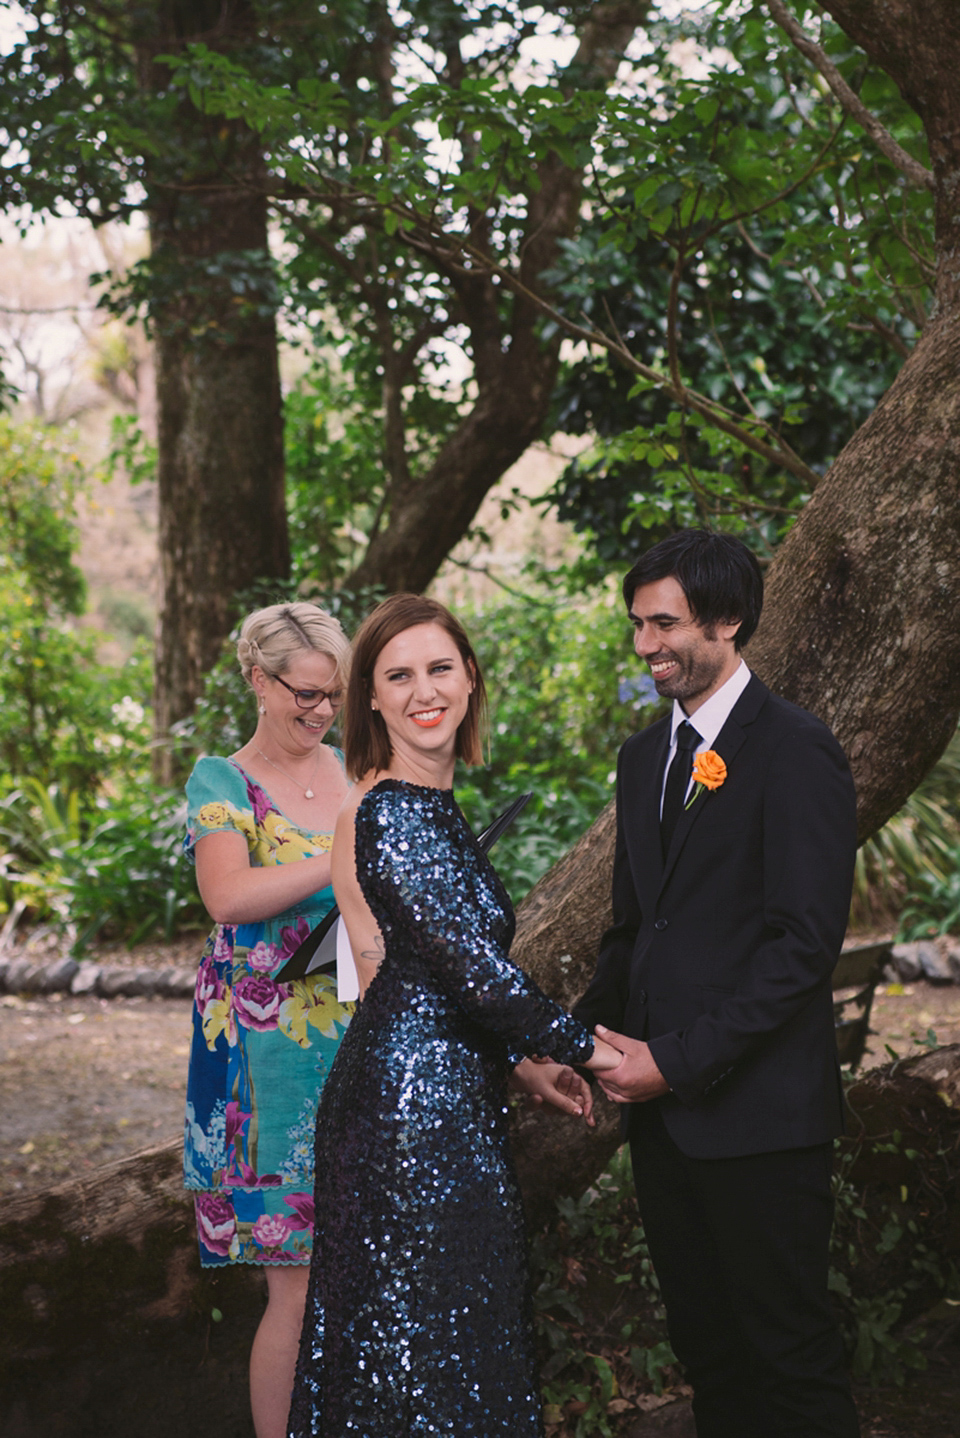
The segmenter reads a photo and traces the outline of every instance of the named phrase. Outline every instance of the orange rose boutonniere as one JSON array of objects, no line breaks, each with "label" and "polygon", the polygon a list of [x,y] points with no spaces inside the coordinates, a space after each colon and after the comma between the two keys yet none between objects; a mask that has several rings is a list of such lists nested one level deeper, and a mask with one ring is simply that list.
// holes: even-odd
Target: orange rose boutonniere
[{"label": "orange rose boutonniere", "polygon": [[692,773],[695,786],[690,798],[685,805],[686,810],[690,807],[704,789],[711,791],[718,789],[727,779],[727,769],[723,760],[714,750],[707,750],[695,756]]}]

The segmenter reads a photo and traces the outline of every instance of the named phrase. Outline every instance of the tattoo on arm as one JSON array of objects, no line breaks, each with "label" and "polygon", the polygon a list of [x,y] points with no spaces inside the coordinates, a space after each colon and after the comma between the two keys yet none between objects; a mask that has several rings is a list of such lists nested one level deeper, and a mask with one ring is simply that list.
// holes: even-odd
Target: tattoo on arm
[{"label": "tattoo on arm", "polygon": [[385,956],[385,951],[382,936],[377,934],[373,948],[361,951],[360,957],[368,961],[378,965],[382,961]]}]

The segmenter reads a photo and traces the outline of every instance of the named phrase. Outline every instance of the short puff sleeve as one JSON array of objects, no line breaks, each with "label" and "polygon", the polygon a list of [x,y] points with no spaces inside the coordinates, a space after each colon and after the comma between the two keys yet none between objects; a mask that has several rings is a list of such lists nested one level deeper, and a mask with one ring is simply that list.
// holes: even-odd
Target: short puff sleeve
[{"label": "short puff sleeve", "polygon": [[195,861],[194,849],[198,840],[210,833],[229,831],[241,833],[251,851],[256,843],[256,822],[246,780],[241,770],[229,760],[214,755],[198,760],[186,784],[187,810],[187,831],[183,844],[184,853],[191,861]]}]

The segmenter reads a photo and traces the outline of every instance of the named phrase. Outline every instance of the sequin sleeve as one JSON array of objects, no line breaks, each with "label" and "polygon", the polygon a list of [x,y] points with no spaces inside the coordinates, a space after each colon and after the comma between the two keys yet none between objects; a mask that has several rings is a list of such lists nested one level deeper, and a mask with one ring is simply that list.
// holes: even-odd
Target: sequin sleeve
[{"label": "sequin sleeve", "polygon": [[356,847],[358,879],[384,935],[387,960],[395,949],[411,956],[471,1019],[502,1037],[515,1061],[522,1054],[539,1054],[566,1063],[582,1063],[591,1056],[595,1042],[583,1026],[549,997],[507,956],[514,926],[509,902],[485,855],[478,848],[450,792],[386,781],[374,787],[362,800],[356,815]]}]

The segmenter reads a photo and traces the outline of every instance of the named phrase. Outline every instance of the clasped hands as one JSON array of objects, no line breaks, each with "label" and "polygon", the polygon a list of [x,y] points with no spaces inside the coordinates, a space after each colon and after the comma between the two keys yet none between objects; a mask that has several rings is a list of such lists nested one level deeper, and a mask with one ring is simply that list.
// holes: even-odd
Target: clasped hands
[{"label": "clasped hands", "polygon": [[618,1033],[598,1024],[594,1031],[598,1042],[588,1066],[596,1071],[599,1084],[608,1098],[617,1103],[636,1103],[645,1102],[669,1092],[669,1085],[656,1065],[647,1043]]},{"label": "clasped hands", "polygon": [[[646,1043],[597,1025],[594,1031],[597,1039],[594,1051],[586,1066],[597,1074],[598,1082],[608,1098],[617,1103],[633,1103],[644,1102],[668,1092],[669,1086],[654,1061]],[[534,1106],[546,1104],[563,1113],[583,1117],[589,1126],[595,1126],[591,1089],[588,1082],[568,1066],[545,1060],[526,1058],[514,1068],[511,1082],[514,1088],[526,1095]]]}]

